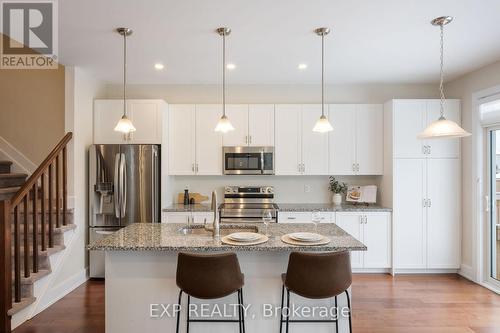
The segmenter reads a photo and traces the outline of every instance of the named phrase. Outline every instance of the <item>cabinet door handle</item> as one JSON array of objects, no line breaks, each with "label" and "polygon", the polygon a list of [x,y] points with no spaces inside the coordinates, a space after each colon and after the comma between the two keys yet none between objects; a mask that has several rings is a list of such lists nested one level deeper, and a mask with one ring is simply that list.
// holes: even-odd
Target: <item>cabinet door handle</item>
[{"label": "cabinet door handle", "polygon": [[298,171],[300,174],[301,170],[301,165],[299,162],[298,167]]},{"label": "cabinet door handle", "polygon": [[198,169],[198,165],[197,162],[195,168],[196,172],[198,172],[199,168]]},{"label": "cabinet door handle", "polygon": [[422,205],[423,207],[427,207],[427,200],[426,199],[422,199]]},{"label": "cabinet door handle", "polygon": [[248,144],[248,136],[245,136],[245,144]]},{"label": "cabinet door handle", "polygon": [[354,162],[352,165],[352,170],[355,171],[356,171],[356,166]]},{"label": "cabinet door handle", "polygon": [[430,156],[431,152],[431,146],[430,145],[426,146],[428,147],[428,153]]},{"label": "cabinet door handle", "polygon": [[297,217],[290,216],[286,218],[289,220],[295,220],[296,218]]},{"label": "cabinet door handle", "polygon": [[431,199],[428,199],[428,206],[426,207],[431,207],[432,206],[432,202]]},{"label": "cabinet door handle", "polygon": [[306,170],[304,162],[302,165],[302,172],[305,172]]},{"label": "cabinet door handle", "polygon": [[252,141],[252,136],[249,136],[249,142],[251,145]]},{"label": "cabinet door handle", "polygon": [[192,169],[191,167],[192,171],[193,173],[195,171],[194,164],[192,164]]},{"label": "cabinet door handle", "polygon": [[358,173],[360,169],[359,164],[360,163],[356,163],[356,170]]}]

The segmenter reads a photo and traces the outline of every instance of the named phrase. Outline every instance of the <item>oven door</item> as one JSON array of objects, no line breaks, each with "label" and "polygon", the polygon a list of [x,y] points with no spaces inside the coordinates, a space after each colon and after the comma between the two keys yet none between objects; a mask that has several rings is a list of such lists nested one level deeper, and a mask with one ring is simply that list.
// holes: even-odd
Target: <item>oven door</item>
[{"label": "oven door", "polygon": [[223,156],[224,174],[229,175],[261,175],[263,174],[270,175],[274,174],[274,147],[223,147]]}]

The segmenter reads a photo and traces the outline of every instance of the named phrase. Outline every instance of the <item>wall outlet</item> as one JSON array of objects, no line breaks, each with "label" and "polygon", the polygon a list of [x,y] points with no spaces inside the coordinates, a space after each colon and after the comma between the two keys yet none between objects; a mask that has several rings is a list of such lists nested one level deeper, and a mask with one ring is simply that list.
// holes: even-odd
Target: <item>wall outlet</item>
[{"label": "wall outlet", "polygon": [[310,193],[311,189],[311,186],[309,185],[304,185],[304,192],[306,193]]}]

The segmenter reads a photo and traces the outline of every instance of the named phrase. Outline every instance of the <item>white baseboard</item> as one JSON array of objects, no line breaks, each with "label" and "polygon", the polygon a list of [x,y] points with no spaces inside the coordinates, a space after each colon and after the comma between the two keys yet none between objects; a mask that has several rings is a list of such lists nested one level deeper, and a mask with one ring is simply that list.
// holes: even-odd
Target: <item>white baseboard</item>
[{"label": "white baseboard", "polygon": [[62,298],[87,281],[87,269],[83,269],[79,272],[78,272],[64,281],[50,289],[44,296],[43,303],[39,303],[35,312],[31,315],[34,316],[41,312]]},{"label": "white baseboard", "polygon": [[472,266],[468,265],[462,264],[458,273],[463,277],[471,281],[476,282],[475,275]]},{"label": "white baseboard", "polygon": [[459,269],[395,269],[394,271],[395,275],[398,274],[454,274],[458,273]]},{"label": "white baseboard", "polygon": [[17,172],[23,172],[28,174],[32,174],[36,170],[37,166],[29,159],[22,153],[17,149],[10,143],[2,137],[0,135],[0,156],[4,159],[9,160],[13,162],[13,170]]},{"label": "white baseboard", "polygon": [[352,271],[353,273],[358,274],[388,274],[392,271],[391,270],[390,268],[377,268],[379,269],[373,268],[370,269],[366,268],[353,268]]}]

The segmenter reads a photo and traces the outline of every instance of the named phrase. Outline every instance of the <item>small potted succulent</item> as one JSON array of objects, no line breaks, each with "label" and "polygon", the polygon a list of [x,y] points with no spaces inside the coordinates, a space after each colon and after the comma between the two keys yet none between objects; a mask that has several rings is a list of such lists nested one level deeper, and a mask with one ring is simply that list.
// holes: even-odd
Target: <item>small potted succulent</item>
[{"label": "small potted succulent", "polygon": [[329,189],[333,194],[332,198],[333,204],[338,205],[342,204],[342,194],[345,194],[347,190],[347,184],[343,182],[342,183],[335,179],[335,177],[331,176],[329,178]]}]

